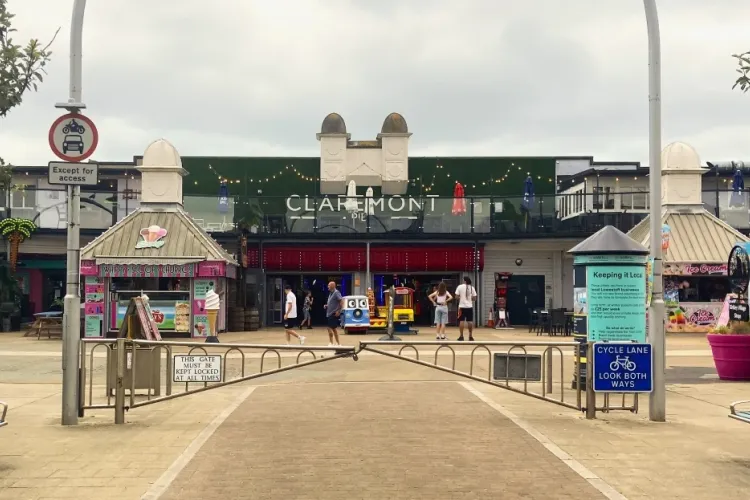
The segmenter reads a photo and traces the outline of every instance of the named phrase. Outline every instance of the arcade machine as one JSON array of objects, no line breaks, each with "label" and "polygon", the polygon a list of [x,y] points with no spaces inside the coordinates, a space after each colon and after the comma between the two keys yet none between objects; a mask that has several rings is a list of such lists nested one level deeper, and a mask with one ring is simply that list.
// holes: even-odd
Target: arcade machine
[{"label": "arcade machine", "polygon": [[513,273],[495,273],[495,323],[494,328],[499,329],[510,328],[510,322],[509,315],[507,311],[507,297],[508,283]]},{"label": "arcade machine", "polygon": [[[418,330],[412,328],[414,321],[414,290],[407,287],[395,287],[394,312],[394,332],[401,334],[418,334]],[[370,287],[367,293],[369,305],[370,319],[370,330],[387,330],[387,321],[388,301],[390,300],[386,295],[386,303],[380,306],[376,303],[374,293]]]}]

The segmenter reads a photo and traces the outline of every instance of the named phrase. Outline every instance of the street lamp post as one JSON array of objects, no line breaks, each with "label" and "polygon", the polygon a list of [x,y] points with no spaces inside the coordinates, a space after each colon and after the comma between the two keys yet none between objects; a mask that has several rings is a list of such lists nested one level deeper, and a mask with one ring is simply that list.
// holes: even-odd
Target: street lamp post
[{"label": "street lamp post", "polygon": [[649,338],[653,351],[653,390],[649,399],[649,420],[663,423],[666,419],[665,360],[665,334],[664,329],[665,307],[663,293],[661,231],[661,174],[661,60],[660,33],[656,0],[644,0],[644,5],[647,23],[649,72],[649,154],[650,176],[650,255],[653,260],[653,282],[652,297],[649,312]]},{"label": "street lamp post", "polygon": [[[80,299],[79,292],[80,276],[79,272],[80,242],[80,186],[67,186],[68,203],[67,208],[67,260],[66,293],[64,300],[63,342],[62,363],[63,377],[62,400],[62,425],[77,425],[79,405],[78,397],[80,318]],[[76,113],[85,108],[82,99],[82,42],[83,24],[86,0],[74,0],[70,38],[70,64],[69,97],[68,102],[56,104],[56,108],[66,109],[70,112]]]}]

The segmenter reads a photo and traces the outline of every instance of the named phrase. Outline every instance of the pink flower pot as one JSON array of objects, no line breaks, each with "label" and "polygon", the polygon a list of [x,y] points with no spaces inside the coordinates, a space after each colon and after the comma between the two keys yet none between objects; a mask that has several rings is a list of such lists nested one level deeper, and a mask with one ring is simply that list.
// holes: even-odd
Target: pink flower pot
[{"label": "pink flower pot", "polygon": [[707,337],[712,350],[713,358],[718,375],[721,380],[750,380],[750,335],[730,335],[708,334]]}]

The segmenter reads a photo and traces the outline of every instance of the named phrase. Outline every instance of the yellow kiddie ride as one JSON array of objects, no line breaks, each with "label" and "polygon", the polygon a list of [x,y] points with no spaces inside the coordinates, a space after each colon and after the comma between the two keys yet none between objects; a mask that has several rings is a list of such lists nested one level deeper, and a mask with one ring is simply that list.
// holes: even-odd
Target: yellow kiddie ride
[{"label": "yellow kiddie ride", "polygon": [[[414,322],[414,290],[406,287],[395,287],[394,312],[394,332],[402,334],[414,334],[419,333],[411,328]],[[369,288],[367,294],[370,311],[370,330],[387,329],[387,313],[389,305],[389,298],[386,293],[385,305],[377,305],[375,299],[373,290]]]}]

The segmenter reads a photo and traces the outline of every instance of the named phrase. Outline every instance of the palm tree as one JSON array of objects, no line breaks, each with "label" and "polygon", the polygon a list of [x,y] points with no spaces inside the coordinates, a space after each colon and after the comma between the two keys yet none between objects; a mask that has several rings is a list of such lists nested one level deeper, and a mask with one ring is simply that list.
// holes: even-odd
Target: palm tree
[{"label": "palm tree", "polygon": [[731,57],[737,58],[738,66],[736,71],[739,75],[732,88],[739,87],[742,92],[747,92],[750,88],[750,52],[746,52],[739,54],[735,54]]},{"label": "palm tree", "polygon": [[0,234],[7,239],[11,245],[9,258],[12,272],[15,272],[16,268],[20,244],[25,240],[31,237],[31,235],[37,228],[35,224],[31,220],[18,218],[7,218],[0,221]]}]

